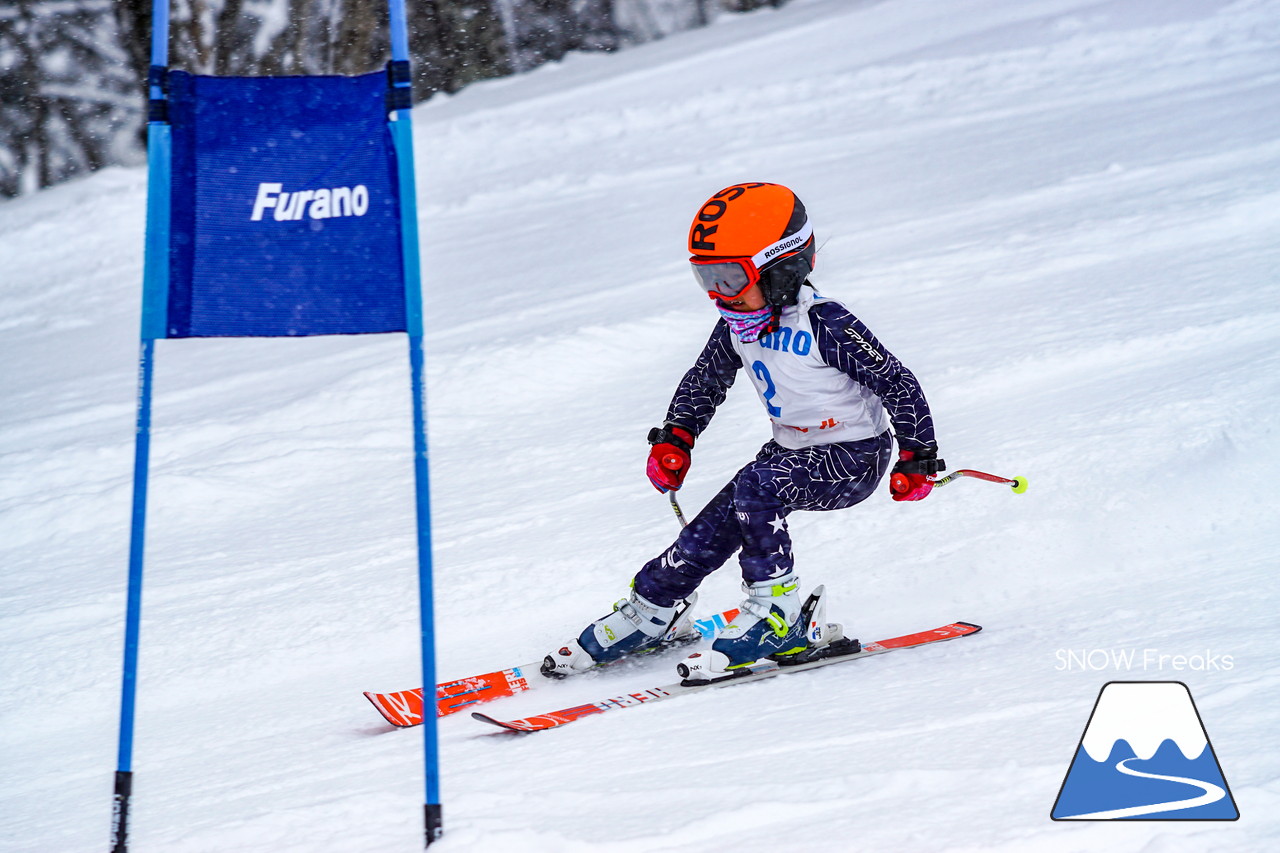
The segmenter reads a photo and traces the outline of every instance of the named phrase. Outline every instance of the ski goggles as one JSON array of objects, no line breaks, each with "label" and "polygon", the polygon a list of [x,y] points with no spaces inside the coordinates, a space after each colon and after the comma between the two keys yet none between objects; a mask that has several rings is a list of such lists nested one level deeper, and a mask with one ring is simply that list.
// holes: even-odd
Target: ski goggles
[{"label": "ski goggles", "polygon": [[761,279],[761,267],[777,259],[801,250],[812,237],[811,225],[807,219],[798,232],[772,244],[751,257],[712,258],[690,257],[695,279],[711,298],[732,299]]}]

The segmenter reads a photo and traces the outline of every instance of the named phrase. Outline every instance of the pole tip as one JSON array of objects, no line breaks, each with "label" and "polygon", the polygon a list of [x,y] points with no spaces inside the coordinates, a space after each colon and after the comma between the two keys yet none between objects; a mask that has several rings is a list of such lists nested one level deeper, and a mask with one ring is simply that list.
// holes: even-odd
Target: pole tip
[{"label": "pole tip", "polygon": [[1026,478],[1022,476],[1015,476],[1013,479],[1012,491],[1017,494],[1025,493],[1028,487],[1028,482]]},{"label": "pole tip", "polygon": [[425,846],[429,847],[433,842],[440,839],[443,835],[442,808],[438,803],[429,803],[424,805],[425,827]]}]

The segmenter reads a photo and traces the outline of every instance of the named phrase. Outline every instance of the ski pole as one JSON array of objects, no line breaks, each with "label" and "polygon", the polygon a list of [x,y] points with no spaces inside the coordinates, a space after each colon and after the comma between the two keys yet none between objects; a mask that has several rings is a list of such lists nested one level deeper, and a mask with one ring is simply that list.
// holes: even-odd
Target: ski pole
[{"label": "ski pole", "polygon": [[[1028,488],[1028,480],[1022,476],[1016,476],[1012,478],[1006,478],[970,469],[960,469],[938,479],[929,479],[935,487],[944,485],[961,478],[968,477],[1011,486],[1013,493],[1023,494]],[[895,474],[891,479],[891,490],[900,494],[911,490],[906,474]]]},{"label": "ski pole", "polygon": [[[1016,476],[1012,478],[1006,478],[972,469],[959,469],[944,477],[931,481],[935,487],[942,486],[959,479],[967,477],[1010,486],[1015,494],[1025,493],[1028,487],[1028,480],[1023,476]],[[891,479],[890,487],[893,492],[901,494],[911,489],[905,474],[895,474]],[[667,494],[674,513],[681,526],[687,526],[687,521],[678,502],[675,490],[669,490]]]},{"label": "ski pole", "polygon": [[[671,506],[676,517],[682,527],[687,526],[687,522],[677,499],[675,490],[672,489],[667,492]],[[662,466],[667,469],[674,472],[678,471],[682,465],[682,461],[680,457],[673,453],[665,456],[661,461]]]},{"label": "ski pole", "polygon": [[670,503],[676,517],[682,528],[688,525],[677,499],[675,490],[669,490],[668,493]]}]

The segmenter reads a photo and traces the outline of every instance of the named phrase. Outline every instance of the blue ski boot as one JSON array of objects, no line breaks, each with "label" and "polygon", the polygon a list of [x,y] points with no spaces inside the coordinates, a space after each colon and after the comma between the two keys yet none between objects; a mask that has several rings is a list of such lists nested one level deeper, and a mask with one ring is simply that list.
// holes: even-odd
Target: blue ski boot
[{"label": "blue ski boot", "polygon": [[715,640],[710,650],[698,652],[688,657],[677,666],[678,673],[684,680],[695,681],[721,680],[746,671],[758,661],[769,659],[785,665],[788,660],[841,640],[843,633],[841,625],[825,623],[824,588],[820,585],[802,605],[799,590],[800,582],[792,571],[779,578],[742,585],[747,597],[740,606],[740,613]]},{"label": "blue ski boot", "polygon": [[545,676],[560,677],[585,671],[599,665],[613,662],[626,656],[652,651],[660,647],[700,636],[693,624],[692,608],[697,598],[696,592],[670,606],[661,606],[651,602],[633,590],[628,598],[616,603],[612,612],[588,625],[577,638],[544,658],[541,670]]}]

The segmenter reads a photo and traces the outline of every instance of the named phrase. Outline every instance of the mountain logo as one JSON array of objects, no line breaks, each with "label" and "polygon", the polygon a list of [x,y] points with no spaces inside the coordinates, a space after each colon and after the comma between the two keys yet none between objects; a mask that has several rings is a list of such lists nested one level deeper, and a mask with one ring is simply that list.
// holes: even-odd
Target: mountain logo
[{"label": "mountain logo", "polygon": [[1183,682],[1109,682],[1102,687],[1051,813],[1053,820],[1236,820],[1240,816],[1189,690]]}]

